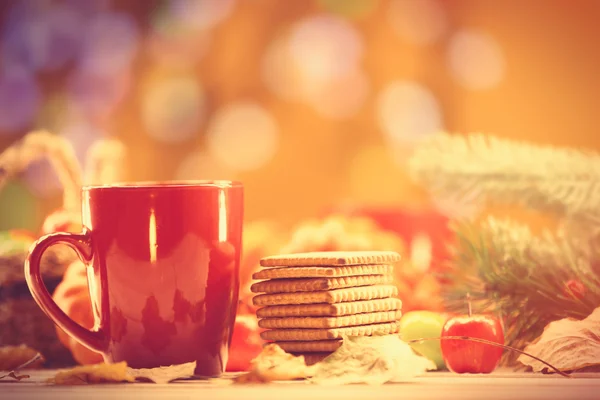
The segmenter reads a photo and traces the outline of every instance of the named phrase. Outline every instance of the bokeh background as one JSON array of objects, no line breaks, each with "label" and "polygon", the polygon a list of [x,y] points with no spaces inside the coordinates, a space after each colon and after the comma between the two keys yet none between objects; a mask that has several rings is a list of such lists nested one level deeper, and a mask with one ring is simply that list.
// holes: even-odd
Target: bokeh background
[{"label": "bokeh background", "polygon": [[[418,141],[441,130],[456,132],[484,132],[541,143],[599,148],[598,121],[600,54],[600,1],[591,0],[453,0],[160,0],[4,0],[0,2],[0,151],[32,129],[44,128],[71,140],[81,160],[90,144],[104,135],[120,138],[128,148],[128,180],[211,179],[236,179],[245,183],[247,221],[269,219],[288,226],[341,205],[393,206],[409,209],[433,209],[448,214],[462,212],[449,204],[438,204],[410,180],[404,163]],[[37,163],[0,193],[0,229],[24,228],[38,230],[45,214],[61,204],[61,188],[48,163]]]}]

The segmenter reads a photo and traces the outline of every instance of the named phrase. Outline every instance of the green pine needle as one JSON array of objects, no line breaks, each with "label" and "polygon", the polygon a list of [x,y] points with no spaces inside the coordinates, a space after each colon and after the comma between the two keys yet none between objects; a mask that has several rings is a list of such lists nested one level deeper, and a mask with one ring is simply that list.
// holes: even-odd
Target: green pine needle
[{"label": "green pine needle", "polygon": [[409,162],[410,174],[419,182],[425,185],[434,196],[460,203],[471,204],[504,204],[519,205],[536,210],[540,210],[596,227],[600,226],[600,155],[586,151],[548,146],[540,146],[481,134],[457,135],[442,133],[424,142],[416,149]]},{"label": "green pine needle", "polygon": [[[445,298],[450,311],[465,312],[467,295],[471,300],[474,312],[492,312],[504,317],[507,344],[520,349],[538,337],[549,322],[564,318],[582,319],[589,315],[600,302],[600,282],[597,267],[592,260],[598,260],[599,243],[593,242],[582,243],[563,231],[556,235],[545,234],[539,237],[532,235],[527,227],[517,223],[490,218],[481,224],[469,223],[456,223],[453,227],[457,240],[454,247],[451,270],[446,277],[450,284],[446,287]],[[582,283],[586,290],[582,297],[570,291],[567,284],[570,280]],[[510,365],[517,359],[508,353],[505,362]]]}]

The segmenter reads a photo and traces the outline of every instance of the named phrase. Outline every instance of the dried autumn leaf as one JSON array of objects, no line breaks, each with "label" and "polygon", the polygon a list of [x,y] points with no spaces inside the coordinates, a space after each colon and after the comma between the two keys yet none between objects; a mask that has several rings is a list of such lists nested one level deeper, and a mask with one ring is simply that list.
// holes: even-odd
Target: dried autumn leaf
[{"label": "dried autumn leaf", "polygon": [[[0,371],[10,371],[19,368],[25,368],[21,366],[26,363],[28,368],[31,369],[39,368],[44,361],[43,357],[35,350],[25,345],[21,345],[17,346],[6,346],[0,347]],[[36,357],[35,362],[29,363],[28,362]]]},{"label": "dried autumn leaf", "polygon": [[106,364],[105,363],[92,365],[79,366],[69,370],[59,372],[47,382],[59,385],[79,385],[101,383],[135,382],[135,378],[129,374],[128,368],[125,362],[120,363]]},{"label": "dried autumn leaf", "polygon": [[19,382],[24,379],[30,378],[30,375],[25,375],[27,374],[21,375],[16,375],[18,374],[14,371],[12,371],[8,373],[8,374],[0,376],[0,380],[4,379],[5,378],[9,378],[13,379],[18,382]]},{"label": "dried autumn leaf", "polygon": [[239,375],[233,379],[233,384],[263,384],[271,382],[271,380],[261,374],[262,373],[252,370],[244,374]]},{"label": "dried autumn leaf", "polygon": [[[582,320],[567,318],[549,323],[539,338],[534,342],[526,347],[524,351],[544,360],[553,365],[560,371],[574,371],[593,366],[600,365],[600,307],[598,307],[586,318]],[[540,372],[546,370],[547,366],[529,357],[522,355],[517,359],[521,363],[532,368],[534,372]]]},{"label": "dried autumn leaf", "polygon": [[148,369],[135,369],[129,368],[128,373],[135,378],[139,379],[148,380],[158,384],[170,382],[179,379],[185,379],[194,376],[196,365],[196,361],[188,363]]},{"label": "dried autumn leaf", "polygon": [[257,357],[251,361],[250,371],[246,374],[241,375],[234,379],[234,383],[264,383],[277,380],[279,381],[304,379],[311,375],[312,368],[307,366],[303,356],[297,356],[287,353],[275,344],[269,344],[263,348],[262,352]]},{"label": "dried autumn leaf", "polygon": [[17,374],[20,370],[29,368],[32,366],[38,365],[44,361],[43,357],[40,353],[36,353],[33,357],[15,368],[7,374],[0,376],[0,380],[6,378],[10,378],[19,381],[30,377],[31,376],[26,374],[18,375]]},{"label": "dried autumn leaf", "polygon": [[433,362],[414,353],[410,346],[396,335],[384,335],[380,336],[360,337],[345,337],[341,347],[321,362],[317,364],[311,382],[319,384],[336,385],[359,383],[364,383],[372,385],[379,385],[389,382],[398,382],[407,380],[423,374],[428,370],[435,370],[436,366]]}]

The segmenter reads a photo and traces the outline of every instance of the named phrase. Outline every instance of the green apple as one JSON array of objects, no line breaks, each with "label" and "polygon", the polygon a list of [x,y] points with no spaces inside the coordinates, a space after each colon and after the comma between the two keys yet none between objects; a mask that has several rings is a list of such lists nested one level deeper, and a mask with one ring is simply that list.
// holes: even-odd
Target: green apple
[{"label": "green apple", "polygon": [[[424,311],[410,311],[403,315],[400,321],[400,337],[406,341],[422,338],[440,338],[443,327],[447,319],[445,315],[436,312],[422,310]],[[419,354],[429,359],[434,362],[439,370],[446,368],[442,354],[440,340],[429,340],[427,341],[410,343],[410,346]]]}]

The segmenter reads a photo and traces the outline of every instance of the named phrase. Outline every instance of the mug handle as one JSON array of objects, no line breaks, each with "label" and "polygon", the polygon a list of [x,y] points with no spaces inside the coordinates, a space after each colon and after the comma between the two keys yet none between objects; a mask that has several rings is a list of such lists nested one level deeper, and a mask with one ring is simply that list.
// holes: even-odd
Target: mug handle
[{"label": "mug handle", "polygon": [[43,281],[40,271],[41,260],[44,253],[50,246],[61,243],[66,244],[76,252],[81,261],[88,265],[91,261],[93,253],[92,248],[90,231],[84,230],[81,234],[57,232],[42,237],[34,243],[30,249],[24,265],[26,282],[35,301],[50,319],[68,334],[85,346],[94,351],[102,353],[106,350],[107,344],[106,338],[102,331],[93,331],[83,327],[72,319],[63,311],[59,307],[52,298]]}]

